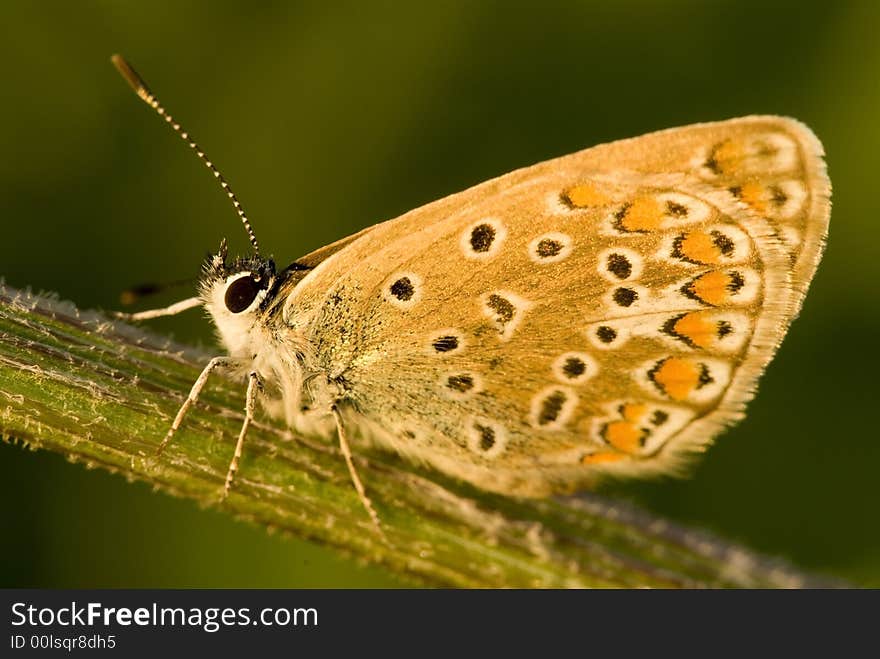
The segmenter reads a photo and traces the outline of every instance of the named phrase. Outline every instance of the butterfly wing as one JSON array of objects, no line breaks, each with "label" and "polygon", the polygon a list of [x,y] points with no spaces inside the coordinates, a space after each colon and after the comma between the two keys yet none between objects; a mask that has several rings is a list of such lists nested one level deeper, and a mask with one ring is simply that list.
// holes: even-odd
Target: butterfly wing
[{"label": "butterfly wing", "polygon": [[804,125],[780,117],[752,117],[675,129],[601,146],[519,170],[375,226],[325,260],[291,292],[284,309],[285,322],[310,347],[309,365],[337,388],[353,424],[392,449],[490,490],[535,496],[578,489],[604,473],[635,476],[675,472],[723,428],[740,417],[758,379],[797,312],[820,257],[828,225],[830,189],[818,141]]}]

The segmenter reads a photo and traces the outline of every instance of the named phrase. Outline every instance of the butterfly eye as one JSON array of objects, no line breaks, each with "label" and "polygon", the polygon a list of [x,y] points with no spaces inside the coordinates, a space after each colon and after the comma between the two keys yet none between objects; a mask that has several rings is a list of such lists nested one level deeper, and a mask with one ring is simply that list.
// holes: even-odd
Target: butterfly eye
[{"label": "butterfly eye", "polygon": [[225,294],[225,304],[228,310],[234,313],[239,313],[247,309],[253,302],[260,290],[258,283],[251,276],[243,276],[232,282],[228,287]]}]

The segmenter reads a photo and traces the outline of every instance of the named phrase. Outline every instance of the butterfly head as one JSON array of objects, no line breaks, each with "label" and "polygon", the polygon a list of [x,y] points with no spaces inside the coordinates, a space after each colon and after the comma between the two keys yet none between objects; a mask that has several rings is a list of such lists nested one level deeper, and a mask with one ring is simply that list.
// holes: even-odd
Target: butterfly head
[{"label": "butterfly head", "polygon": [[247,334],[272,301],[279,279],[274,261],[257,255],[242,257],[229,261],[227,244],[224,238],[217,253],[208,256],[203,265],[199,283],[199,290],[205,306],[214,320],[225,342],[229,345],[231,336]]}]

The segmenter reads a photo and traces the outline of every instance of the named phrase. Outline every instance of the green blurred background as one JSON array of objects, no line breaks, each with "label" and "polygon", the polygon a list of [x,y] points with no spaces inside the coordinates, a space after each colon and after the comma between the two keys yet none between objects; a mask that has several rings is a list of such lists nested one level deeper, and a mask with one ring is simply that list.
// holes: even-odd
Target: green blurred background
[{"label": "green blurred background", "polygon": [[[0,69],[5,101],[0,108],[0,274],[13,286],[55,291],[83,307],[116,308],[119,291],[135,282],[189,278],[224,235],[242,252],[247,242],[217,185],[175,136],[132,95],[108,62],[111,52],[125,52],[173,114],[196,136],[237,190],[265,248],[283,263],[355,230],[510,170],[598,143],[673,126],[755,113],[780,113],[808,122],[825,144],[835,194],[829,247],[803,311],[766,375],[746,421],[724,435],[689,481],[617,486],[612,494],[813,570],[880,587],[880,434],[877,422],[880,255],[876,179],[880,157],[880,2],[469,2],[423,3],[3,2]],[[161,586],[394,586],[402,582],[378,567],[363,566],[306,543],[279,537],[107,474],[68,464],[57,456],[1,445],[0,488],[3,504],[0,586],[86,587]],[[211,327],[196,312],[152,325],[183,340],[211,345]],[[156,302],[189,294],[186,289]]]}]

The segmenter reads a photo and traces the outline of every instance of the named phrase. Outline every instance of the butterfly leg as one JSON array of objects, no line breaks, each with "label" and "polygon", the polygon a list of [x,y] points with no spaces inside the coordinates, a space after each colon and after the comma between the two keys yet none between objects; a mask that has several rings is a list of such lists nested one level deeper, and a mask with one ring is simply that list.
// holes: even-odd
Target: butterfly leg
[{"label": "butterfly leg", "polygon": [[245,418],[240,431],[236,445],[233,457],[228,468],[221,501],[225,500],[229,493],[237,471],[242,453],[243,443],[248,429],[253,419],[258,392],[262,390],[262,380],[258,373],[250,372],[248,378],[248,385],[246,394],[245,413]]},{"label": "butterfly leg", "polygon": [[155,452],[159,457],[169,443],[177,430],[190,407],[197,401],[200,393],[212,372],[219,368],[232,368],[239,364],[236,360],[225,357],[216,357],[211,359],[193,385],[186,399],[179,410],[168,431]]},{"label": "butterfly leg", "polygon": [[379,518],[370,500],[366,494],[365,489],[356,470],[353,462],[352,455],[345,431],[342,418],[338,408],[334,405],[332,410],[336,423],[340,449],[346,462],[352,481],[363,506],[372,520],[373,524],[383,541],[387,542],[387,539],[382,528]]},{"label": "butterfly leg", "polygon": [[119,312],[113,312],[112,315],[116,318],[129,321],[138,321],[167,316],[175,315],[192,308],[203,305],[203,300],[198,297],[193,297],[182,300],[164,308],[148,310],[133,313]]}]

